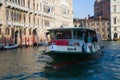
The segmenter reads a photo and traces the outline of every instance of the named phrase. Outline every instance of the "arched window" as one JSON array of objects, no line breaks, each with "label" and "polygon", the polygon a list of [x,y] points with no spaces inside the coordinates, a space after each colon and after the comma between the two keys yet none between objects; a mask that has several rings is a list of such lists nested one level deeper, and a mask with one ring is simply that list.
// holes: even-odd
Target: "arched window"
[{"label": "arched window", "polygon": [[24,29],[24,35],[26,35],[26,29]]},{"label": "arched window", "polygon": [[36,29],[33,30],[33,35],[36,35],[37,33]]},{"label": "arched window", "polygon": [[118,34],[116,33],[114,33],[114,39],[117,38]]},{"label": "arched window", "polygon": [[29,35],[31,35],[31,29],[29,29]]},{"label": "arched window", "polygon": [[8,34],[9,36],[10,31],[9,27],[8,29],[7,27],[5,32],[7,36]]}]

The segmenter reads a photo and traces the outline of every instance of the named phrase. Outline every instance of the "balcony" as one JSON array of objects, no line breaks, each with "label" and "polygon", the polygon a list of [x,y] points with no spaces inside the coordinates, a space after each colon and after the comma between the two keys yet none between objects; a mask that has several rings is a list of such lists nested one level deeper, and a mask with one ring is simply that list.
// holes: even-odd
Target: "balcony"
[{"label": "balcony", "polygon": [[7,27],[8,26],[13,26],[13,22],[8,20],[6,22]]},{"label": "balcony", "polygon": [[11,27],[16,26],[27,27],[25,25],[27,24],[19,22],[15,22],[8,20],[6,22],[7,27],[8,26],[13,26]]},{"label": "balcony", "polygon": [[34,28],[38,28],[40,26],[36,25],[35,26]]},{"label": "balcony", "polygon": [[49,26],[45,26],[46,29],[52,29],[54,27]]},{"label": "balcony", "polygon": [[70,18],[69,14],[67,15],[63,14],[62,17],[68,19]]},{"label": "balcony", "polygon": [[41,13],[41,11],[37,10],[34,11],[35,14],[40,15]]},{"label": "balcony", "polygon": [[54,13],[49,13],[41,12],[41,15],[44,16],[51,18],[54,18]]},{"label": "balcony", "polygon": [[28,9],[29,13],[33,13],[34,11],[34,10],[30,8]]},{"label": "balcony", "polygon": [[19,5],[20,4],[16,4],[9,1],[6,2],[6,7],[14,8],[20,10],[24,11],[28,11],[29,9],[27,7]]},{"label": "balcony", "polygon": [[29,28],[29,24],[26,24],[25,22],[25,27]]},{"label": "balcony", "polygon": [[32,24],[29,25],[30,28],[34,28],[34,25]]}]

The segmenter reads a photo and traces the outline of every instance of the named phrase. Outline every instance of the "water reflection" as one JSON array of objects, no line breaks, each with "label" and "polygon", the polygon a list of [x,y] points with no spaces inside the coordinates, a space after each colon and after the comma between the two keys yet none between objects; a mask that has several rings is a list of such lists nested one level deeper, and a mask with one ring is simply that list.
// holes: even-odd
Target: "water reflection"
[{"label": "water reflection", "polygon": [[0,75],[3,76],[7,76],[9,77],[10,75],[23,76],[23,74],[29,74],[27,75],[34,73],[32,72],[40,71],[38,70],[42,71],[42,69],[41,65],[35,62],[35,59],[36,61],[38,55],[41,55],[39,54],[38,53],[38,49],[36,48],[32,49],[34,48],[23,49],[25,48],[21,49],[13,50],[1,51],[0,54]]}]

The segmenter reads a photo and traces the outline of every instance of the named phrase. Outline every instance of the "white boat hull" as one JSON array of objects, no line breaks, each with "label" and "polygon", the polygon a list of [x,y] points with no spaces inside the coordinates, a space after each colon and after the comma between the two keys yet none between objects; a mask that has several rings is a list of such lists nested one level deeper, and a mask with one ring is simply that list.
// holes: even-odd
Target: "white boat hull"
[{"label": "white boat hull", "polygon": [[82,48],[79,46],[64,46],[50,45],[52,46],[48,46],[46,49],[46,50],[45,54],[49,55],[53,60],[54,61],[50,63],[53,65],[59,67],[59,66],[70,65],[75,63],[84,62],[92,60],[97,59],[102,56],[102,52],[101,54],[100,49],[98,52],[90,53],[84,53],[82,52]]},{"label": "white boat hull", "polygon": [[75,54],[73,53],[80,54],[90,54],[97,53],[100,49],[100,47],[96,44],[95,44],[91,46],[91,51],[90,49],[86,44],[84,49],[84,46],[80,47],[82,46],[65,46],[53,45],[47,46],[46,50],[44,51],[47,53],[51,53],[51,55],[53,51],[53,53],[57,52],[64,53],[64,54],[68,53],[69,54],[70,53]]},{"label": "white boat hull", "polygon": [[13,44],[15,45],[7,46],[2,46],[1,45],[0,50],[13,49],[20,47],[19,46],[19,44]]}]

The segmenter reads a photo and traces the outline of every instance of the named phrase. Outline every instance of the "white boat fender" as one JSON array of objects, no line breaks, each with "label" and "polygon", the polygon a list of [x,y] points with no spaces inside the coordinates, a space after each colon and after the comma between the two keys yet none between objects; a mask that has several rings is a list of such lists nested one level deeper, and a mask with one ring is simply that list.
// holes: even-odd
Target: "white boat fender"
[{"label": "white boat fender", "polygon": [[90,53],[90,51],[89,47],[85,44],[83,44],[82,47],[82,52],[85,53]]},{"label": "white boat fender", "polygon": [[100,46],[96,43],[94,43],[95,46],[97,50],[100,50]]},{"label": "white boat fender", "polygon": [[97,50],[94,44],[92,44],[92,52],[96,52]]}]

